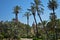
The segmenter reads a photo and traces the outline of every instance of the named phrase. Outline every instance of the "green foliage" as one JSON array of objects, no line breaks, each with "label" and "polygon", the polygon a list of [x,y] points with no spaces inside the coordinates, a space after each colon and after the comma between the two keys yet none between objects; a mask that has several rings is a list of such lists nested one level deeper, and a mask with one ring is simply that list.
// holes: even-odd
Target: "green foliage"
[{"label": "green foliage", "polygon": [[4,35],[0,34],[0,39],[3,39],[4,37]]},{"label": "green foliage", "polygon": [[21,6],[20,8],[18,5],[14,7],[14,13],[19,13],[19,10],[21,10]]},{"label": "green foliage", "polygon": [[34,37],[33,40],[43,40],[36,37]]},{"label": "green foliage", "polygon": [[0,38],[15,38],[19,39],[21,37],[27,36],[26,27],[28,28],[28,33],[30,36],[30,26],[22,23],[18,22],[16,26],[16,23],[13,21],[8,21],[10,22],[7,21],[5,22],[0,22],[0,27],[1,33],[0,34]]}]

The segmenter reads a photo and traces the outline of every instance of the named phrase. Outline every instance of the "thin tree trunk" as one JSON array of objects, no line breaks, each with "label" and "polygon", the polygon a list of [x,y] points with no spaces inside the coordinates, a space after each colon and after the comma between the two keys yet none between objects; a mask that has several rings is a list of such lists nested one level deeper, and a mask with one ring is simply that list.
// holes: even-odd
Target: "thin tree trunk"
[{"label": "thin tree trunk", "polygon": [[[39,18],[45,31],[47,35],[47,37],[49,36],[48,35],[47,28],[46,30],[42,20],[40,14],[39,16],[39,12],[38,14]],[[47,40],[49,39],[47,38]]]},{"label": "thin tree trunk", "polygon": [[33,15],[36,25],[36,36],[38,39],[38,31],[37,22],[35,16]]},{"label": "thin tree trunk", "polygon": [[29,25],[29,17],[27,17],[27,25]]},{"label": "thin tree trunk", "polygon": [[53,14],[55,10],[53,6]]},{"label": "thin tree trunk", "polygon": [[[29,17],[27,17],[27,25],[30,25],[29,24]],[[28,36],[28,26],[27,27],[27,38]]]},{"label": "thin tree trunk", "polygon": [[16,24],[18,21],[18,14],[16,12]]}]

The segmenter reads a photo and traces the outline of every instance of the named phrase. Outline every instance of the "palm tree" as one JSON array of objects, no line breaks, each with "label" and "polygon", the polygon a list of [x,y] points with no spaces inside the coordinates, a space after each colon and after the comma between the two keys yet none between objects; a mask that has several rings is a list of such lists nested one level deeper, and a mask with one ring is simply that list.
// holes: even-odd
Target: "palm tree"
[{"label": "palm tree", "polygon": [[[44,9],[42,8],[44,6],[42,5],[40,0],[34,0],[36,8],[37,14],[38,15],[41,22],[43,26],[44,27],[41,16],[40,17],[41,12],[42,14]],[[41,7],[41,6],[42,6],[42,7]]]},{"label": "palm tree", "polygon": [[57,17],[56,18],[55,11],[57,9],[58,5],[56,1],[57,0],[49,0],[48,7],[49,9],[53,11],[53,13],[50,13],[50,17],[51,21],[55,21]]},{"label": "palm tree", "polygon": [[[53,24],[53,27],[56,34],[55,25],[56,27],[56,18],[57,18],[55,14],[55,10],[57,9],[58,5],[56,1],[57,0],[49,0],[48,7],[49,9],[53,11],[54,12],[50,14],[50,18]],[[56,36],[56,40],[57,40],[57,34]]]},{"label": "palm tree", "polygon": [[29,16],[31,16],[30,12],[26,12],[24,15],[26,18],[27,16],[27,25],[29,25]]},{"label": "palm tree", "polygon": [[[29,16],[31,16],[30,12],[26,12],[24,15],[26,18],[27,16],[27,25],[29,25]],[[28,26],[27,28],[27,37],[28,35]]]},{"label": "palm tree", "polygon": [[14,12],[16,19],[15,18],[16,22],[18,22],[18,14],[20,9],[21,11],[21,7],[19,7],[18,5],[14,7]]},{"label": "palm tree", "polygon": [[49,0],[48,7],[49,9],[53,11],[53,13],[50,13],[50,17],[51,21],[55,21],[57,17],[56,18],[55,11],[57,9],[58,5],[56,1],[57,0]]},{"label": "palm tree", "polygon": [[57,0],[49,0],[48,7],[49,9],[53,11],[53,13],[54,13],[58,6],[57,2],[55,1]]},{"label": "palm tree", "polygon": [[34,3],[32,3],[31,9],[27,9],[30,11],[31,11],[34,18],[34,20],[36,24],[36,36],[38,39],[38,30],[36,18],[35,15],[36,17],[36,9]]},{"label": "palm tree", "polygon": [[[47,35],[49,35],[47,33],[47,29],[46,31],[45,26],[40,15],[41,15],[41,12],[42,14],[44,9],[42,8],[45,6],[42,5],[40,0],[34,0],[37,13],[37,15],[38,15],[42,25]],[[47,38],[47,40],[48,40],[48,39]]]}]

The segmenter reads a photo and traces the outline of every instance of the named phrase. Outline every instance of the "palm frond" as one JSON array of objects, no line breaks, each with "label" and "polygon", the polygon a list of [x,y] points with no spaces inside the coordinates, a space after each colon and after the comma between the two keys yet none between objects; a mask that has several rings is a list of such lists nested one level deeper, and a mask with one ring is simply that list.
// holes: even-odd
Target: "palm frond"
[{"label": "palm frond", "polygon": [[31,16],[30,12],[25,12],[24,16],[22,17],[26,16],[29,17],[27,16]]},{"label": "palm frond", "polygon": [[14,10],[14,13],[19,13],[19,10],[21,10],[21,6],[17,6],[19,5],[15,6],[13,10]]},{"label": "palm frond", "polygon": [[52,8],[57,9],[58,5],[56,0],[49,0],[48,7],[50,10],[54,9]]}]

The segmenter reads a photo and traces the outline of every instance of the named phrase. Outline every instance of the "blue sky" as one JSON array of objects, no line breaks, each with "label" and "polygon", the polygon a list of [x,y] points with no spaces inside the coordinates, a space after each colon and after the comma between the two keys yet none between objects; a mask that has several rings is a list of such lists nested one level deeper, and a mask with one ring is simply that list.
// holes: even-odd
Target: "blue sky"
[{"label": "blue sky", "polygon": [[[30,9],[31,4],[30,3],[34,1],[32,0],[0,0],[0,21],[3,20],[4,21],[8,21],[6,20],[11,21],[14,17],[15,19],[15,15],[13,13],[13,8],[17,5],[21,6],[22,8],[21,13],[19,13],[18,17],[19,21],[25,24],[27,24],[26,20],[27,22],[26,17],[22,17],[25,12],[26,12],[29,7]],[[51,12],[48,8],[47,6],[48,0],[42,0],[42,4],[44,5],[44,14],[42,15],[41,13],[41,16],[43,20],[47,20],[48,22],[49,18],[49,13],[51,13]],[[59,14],[60,8],[60,0],[57,0],[57,1],[59,5],[58,9],[56,11],[57,18],[60,18],[60,12]],[[31,26],[34,20],[32,15],[30,18],[30,23],[29,23]],[[40,22],[39,19],[38,15],[37,17],[36,15],[37,22]]]}]

